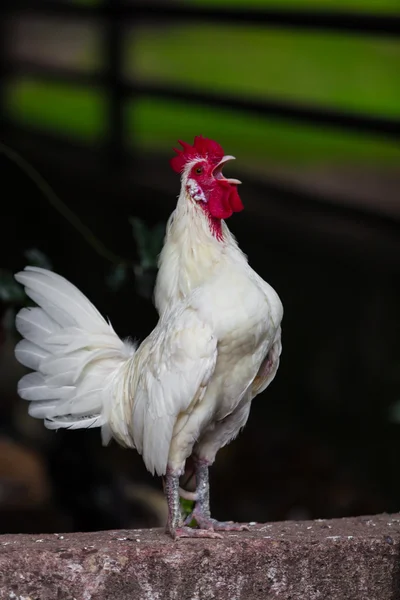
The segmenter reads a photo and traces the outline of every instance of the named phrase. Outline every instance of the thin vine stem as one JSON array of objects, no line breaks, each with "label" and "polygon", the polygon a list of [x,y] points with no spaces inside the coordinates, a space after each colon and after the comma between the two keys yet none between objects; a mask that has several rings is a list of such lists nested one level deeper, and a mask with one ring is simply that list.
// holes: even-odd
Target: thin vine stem
[{"label": "thin vine stem", "polygon": [[67,220],[74,229],[78,231],[89,245],[102,257],[115,264],[122,265],[130,265],[129,261],[119,256],[107,248],[103,242],[94,234],[88,226],[83,223],[80,219],[61,199],[54,191],[41,174],[26,160],[17,152],[0,141],[0,152],[4,154],[8,159],[16,164],[21,169],[43,194],[49,203],[61,216]]}]

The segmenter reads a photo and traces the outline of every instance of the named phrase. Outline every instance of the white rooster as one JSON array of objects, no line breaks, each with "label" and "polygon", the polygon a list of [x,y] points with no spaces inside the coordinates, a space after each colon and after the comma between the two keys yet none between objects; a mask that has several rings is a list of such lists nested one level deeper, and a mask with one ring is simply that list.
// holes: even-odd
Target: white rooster
[{"label": "white rooster", "polygon": [[[237,190],[238,180],[224,178],[221,167],[233,156],[225,156],[220,144],[197,135],[193,146],[180,142],[182,148],[171,161],[172,168],[183,176],[177,205],[168,222],[164,246],[160,257],[155,299],[160,321],[140,346],[121,340],[89,300],[72,284],[57,274],[30,266],[15,276],[38,307],[21,309],[15,323],[23,339],[16,347],[17,360],[34,371],[21,379],[18,388],[19,396],[30,401],[29,414],[43,420],[49,429],[102,427],[103,444],[113,438],[123,446],[137,449],[150,472],[165,476],[165,490],[169,509],[168,530],[173,537],[220,537],[219,530],[245,529],[244,525],[216,521],[210,517],[208,468],[214,461],[218,450],[230,442],[247,422],[253,398],[269,385],[277,371],[281,349],[282,304],[276,292],[251,269],[224,220],[243,208]],[[188,494],[178,486],[189,456],[195,463],[196,491],[190,496],[196,501],[194,511],[186,522],[182,521],[179,496]],[[195,518],[198,529],[185,524]]]}]

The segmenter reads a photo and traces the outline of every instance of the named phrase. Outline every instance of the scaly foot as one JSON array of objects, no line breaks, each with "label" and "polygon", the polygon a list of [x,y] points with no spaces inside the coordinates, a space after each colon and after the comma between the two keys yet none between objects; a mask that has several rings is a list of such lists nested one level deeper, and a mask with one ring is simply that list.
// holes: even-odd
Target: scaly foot
[{"label": "scaly foot", "polygon": [[214,531],[249,531],[250,529],[248,525],[231,521],[225,522],[221,522],[214,519],[210,519]]},{"label": "scaly foot", "polygon": [[194,519],[200,528],[200,530],[219,531],[249,531],[250,529],[248,525],[234,522],[233,521],[221,522],[217,520],[205,515],[200,511],[195,508],[193,512],[187,517],[185,521],[185,526],[189,523]]},{"label": "scaly foot", "polygon": [[190,515],[185,519],[184,524],[186,526],[190,524],[192,520],[195,520],[199,528],[199,531],[207,531],[211,532],[222,531],[242,531],[249,530],[249,525],[231,522],[220,522],[210,517],[209,486],[208,462],[199,459],[195,462],[196,470],[196,503],[194,509]]},{"label": "scaly foot", "polygon": [[174,540],[181,538],[201,538],[222,539],[223,536],[211,529],[196,529],[191,527],[185,526],[180,526],[174,529],[169,528],[169,532],[171,536]]}]

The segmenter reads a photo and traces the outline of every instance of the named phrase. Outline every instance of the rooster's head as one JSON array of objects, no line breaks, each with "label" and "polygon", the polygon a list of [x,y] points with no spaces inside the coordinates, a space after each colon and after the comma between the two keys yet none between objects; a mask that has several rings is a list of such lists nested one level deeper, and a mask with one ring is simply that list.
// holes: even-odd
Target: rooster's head
[{"label": "rooster's head", "polygon": [[173,149],[178,154],[169,161],[174,171],[182,174],[182,185],[186,189],[188,198],[213,219],[226,219],[234,213],[242,210],[243,206],[236,187],[241,183],[238,179],[225,178],[221,171],[226,162],[233,160],[233,156],[225,155],[221,146],[214,141],[200,136],[195,136],[193,146],[185,142],[179,141],[183,150]]}]

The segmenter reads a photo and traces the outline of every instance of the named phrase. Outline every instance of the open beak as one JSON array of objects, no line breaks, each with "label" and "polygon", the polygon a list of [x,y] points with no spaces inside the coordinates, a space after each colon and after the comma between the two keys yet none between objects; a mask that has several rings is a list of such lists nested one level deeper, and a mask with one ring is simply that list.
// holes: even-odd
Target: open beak
[{"label": "open beak", "polygon": [[225,178],[222,172],[223,166],[224,168],[225,163],[231,160],[235,160],[235,157],[230,155],[225,155],[221,160],[216,166],[213,170],[212,174],[216,179],[221,180],[227,181],[229,184],[238,185],[242,183],[240,180],[232,178]]}]

